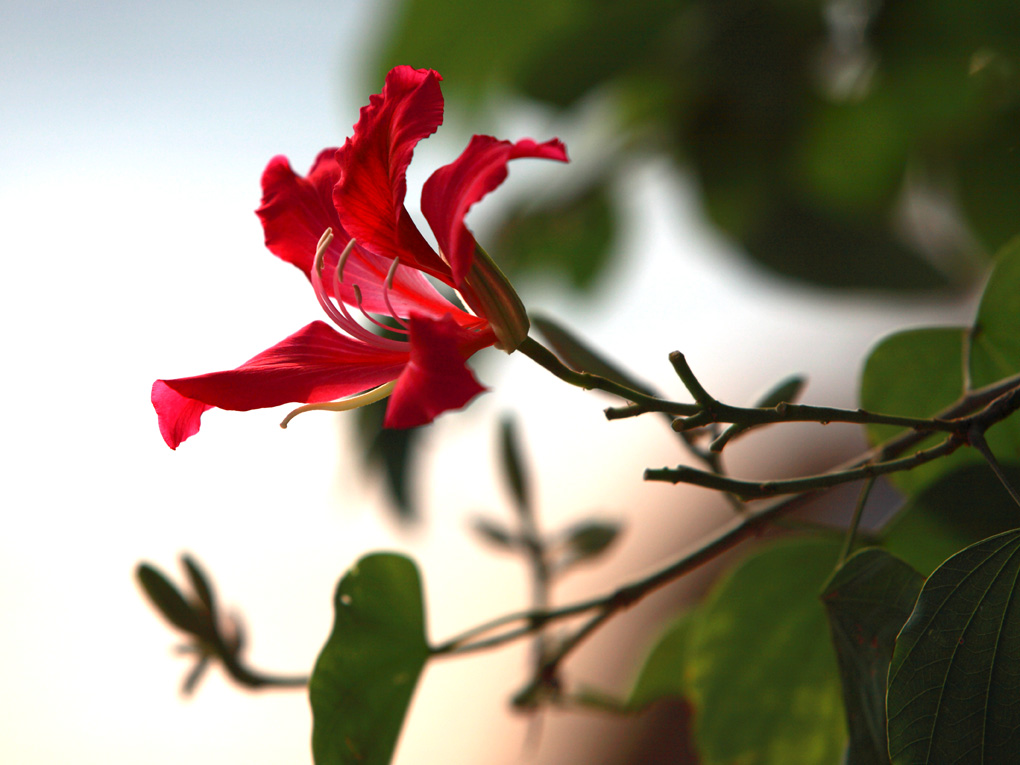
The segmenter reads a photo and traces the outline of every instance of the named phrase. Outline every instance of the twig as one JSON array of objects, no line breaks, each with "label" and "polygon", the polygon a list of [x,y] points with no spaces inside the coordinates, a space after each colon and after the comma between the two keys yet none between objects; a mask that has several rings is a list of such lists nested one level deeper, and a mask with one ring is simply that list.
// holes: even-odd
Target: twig
[{"label": "twig", "polygon": [[783,494],[794,494],[831,488],[846,483],[890,473],[913,469],[922,464],[952,453],[966,442],[961,436],[951,435],[938,445],[918,452],[911,456],[882,462],[864,464],[859,467],[800,478],[759,482],[735,479],[685,466],[673,468],[647,469],[644,474],[645,480],[690,484],[735,494],[744,499],[761,499]]},{"label": "twig", "polygon": [[642,393],[609,379],[586,372],[580,372],[566,366],[550,351],[532,338],[528,336],[517,350],[524,354],[562,380],[570,384],[587,390],[598,389],[618,396],[634,403],[648,407],[648,411],[655,411],[678,415],[692,415],[701,410],[698,405],[673,402]]}]

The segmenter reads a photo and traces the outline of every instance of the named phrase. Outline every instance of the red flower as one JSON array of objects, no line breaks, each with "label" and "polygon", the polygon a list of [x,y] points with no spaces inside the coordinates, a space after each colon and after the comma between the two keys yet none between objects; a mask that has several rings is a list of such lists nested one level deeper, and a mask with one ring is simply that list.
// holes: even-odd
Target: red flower
[{"label": "red flower", "polygon": [[[506,179],[508,160],[527,156],[567,161],[562,142],[504,141],[476,135],[458,159],[435,172],[423,187],[421,209],[436,238],[438,253],[424,239],[404,207],[405,173],[416,143],[434,132],[443,120],[443,101],[437,72],[398,66],[388,74],[382,94],[372,96],[343,148],[321,151],[306,178],[295,175],[285,157],[273,158],[262,175],[263,201],[258,211],[270,252],[304,270],[323,309],[341,332],[317,320],[233,370],[154,382],[151,395],[164,439],[172,449],[199,430],[201,413],[210,408],[247,410],[297,402],[307,404],[290,415],[309,409],[347,409],[390,395],[384,426],[403,429],[427,423],[445,411],[462,407],[483,389],[465,363],[472,354],[492,344],[511,353],[527,336],[528,322],[519,297],[463,224],[470,207]],[[457,289],[470,312],[447,300],[425,276]],[[392,328],[386,337],[368,330],[364,323],[384,324]]]}]

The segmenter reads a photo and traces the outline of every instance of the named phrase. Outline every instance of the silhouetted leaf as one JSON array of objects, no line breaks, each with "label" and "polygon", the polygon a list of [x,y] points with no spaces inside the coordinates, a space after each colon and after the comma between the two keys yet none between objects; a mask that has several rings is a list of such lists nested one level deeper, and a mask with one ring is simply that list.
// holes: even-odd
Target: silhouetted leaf
[{"label": "silhouetted leaf", "polygon": [[705,765],[739,762],[743,765],[814,765],[837,762],[847,740],[837,663],[829,637],[824,610],[818,596],[835,563],[840,546],[834,538],[785,539],[753,553],[728,573],[691,617],[694,624],[689,645],[689,688],[696,710],[696,740]]},{"label": "silhouetted leaf", "polygon": [[513,420],[509,418],[504,418],[501,424],[500,437],[500,457],[503,473],[514,500],[516,510],[523,515],[530,515],[531,511],[530,498],[530,483],[521,453],[520,443],[516,427]]},{"label": "silhouetted leaf", "polygon": [[396,554],[381,553],[365,556],[343,576],[335,593],[335,625],[315,665],[309,688],[313,717],[312,748],[316,765],[384,765],[390,761],[416,684],[430,653],[426,640],[420,578],[412,560]]},{"label": "silhouetted leaf", "polygon": [[833,574],[821,596],[826,609],[842,677],[843,695],[850,737],[848,762],[858,765],[885,765],[889,762],[887,742],[885,705],[887,677],[897,635],[912,611],[924,578],[904,562],[880,549],[868,548],[855,553]]},{"label": "silhouetted leaf", "polygon": [[580,562],[590,560],[604,553],[616,539],[621,530],[619,524],[602,521],[583,521],[565,532],[563,541],[564,551],[563,558],[556,566],[561,570]]},{"label": "silhouetted leaf", "polygon": [[407,524],[417,520],[418,513],[412,488],[414,455],[420,432],[420,428],[398,429],[384,429],[382,425],[388,401],[384,400],[357,409],[358,432],[365,446],[363,456],[368,465],[381,473],[399,520]]},{"label": "silhouetted leaf", "polygon": [[945,762],[1012,763],[1020,750],[1020,611],[1015,606],[1020,563],[1020,531],[1010,531],[974,545],[947,560],[925,583],[912,614],[898,638],[889,675],[888,706],[889,749],[894,763],[940,763]]},{"label": "silhouetted leaf", "polygon": [[503,525],[481,516],[477,516],[471,519],[471,529],[488,543],[498,548],[508,550],[515,548],[518,543],[517,537]]},{"label": "silhouetted leaf", "polygon": [[694,627],[694,616],[689,613],[681,616],[668,625],[652,647],[640,670],[625,705],[631,709],[640,709],[661,698],[670,697],[685,697],[688,692],[687,674],[690,654],[689,647],[691,633]]},{"label": "silhouetted leaf", "polygon": [[159,570],[147,563],[141,563],[136,570],[137,579],[150,600],[168,621],[180,629],[191,634],[198,634],[202,632],[202,623],[191,606],[176,587]]},{"label": "silhouetted leaf", "polygon": [[[1018,526],[1018,508],[991,469],[982,463],[966,465],[937,479],[910,499],[883,533],[883,546],[926,576],[957,552],[984,539]],[[1004,470],[1011,483],[1020,486],[1020,465],[1003,465]]]},{"label": "silhouetted leaf", "polygon": [[189,579],[196,594],[204,605],[208,612],[210,621],[215,623],[217,619],[217,612],[214,591],[205,573],[196,560],[189,555],[183,554],[181,559]]}]

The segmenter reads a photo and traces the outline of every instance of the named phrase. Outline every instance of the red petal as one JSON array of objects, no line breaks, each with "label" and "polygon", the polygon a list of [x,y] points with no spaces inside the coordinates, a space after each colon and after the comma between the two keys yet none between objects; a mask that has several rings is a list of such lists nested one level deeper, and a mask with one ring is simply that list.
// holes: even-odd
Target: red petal
[{"label": "red petal", "polygon": [[280,258],[298,267],[308,276],[314,260],[317,244],[326,228],[332,228],[335,236],[333,247],[337,250],[332,263],[349,240],[342,228],[332,201],[332,189],[340,176],[340,168],[335,159],[337,149],[326,149],[318,155],[307,177],[301,177],[294,173],[287,159],[282,156],[273,157],[262,176],[263,199],[256,212],[263,224],[266,247]]},{"label": "red petal", "polygon": [[183,396],[167,386],[164,381],[158,380],[152,385],[151,398],[152,403],[157,412],[160,431],[167,445],[174,450],[183,441],[199,431],[201,414],[210,407],[203,403]]},{"label": "red petal", "polygon": [[[445,411],[461,408],[477,395],[485,390],[466,366],[465,344],[465,331],[449,316],[435,321],[414,315],[409,321],[411,350],[409,362],[399,376],[387,408],[384,426],[388,428],[408,428],[426,424]],[[476,343],[467,340],[467,356],[477,350]],[[489,335],[489,342],[479,347],[490,344],[494,338]]]},{"label": "red petal", "polygon": [[349,234],[368,250],[391,259],[400,257],[401,262],[450,282],[449,269],[418,231],[403,205],[406,189],[405,173],[417,143],[434,132],[443,121],[443,100],[439,84],[440,76],[434,71],[401,66],[390,71],[381,94],[372,96],[369,105],[362,108],[353,135],[335,156],[341,167],[341,176],[333,191],[333,199],[341,222]]},{"label": "red petal", "polygon": [[501,184],[507,176],[507,163],[512,159],[530,157],[567,161],[566,149],[558,138],[539,144],[527,138],[513,144],[490,137],[475,135],[459,158],[452,163],[437,170],[425,183],[422,195],[422,211],[436,236],[440,249],[450,264],[455,285],[460,285],[467,274],[474,254],[475,240],[464,224],[464,218],[472,205]]},{"label": "red petal", "polygon": [[323,322],[313,322],[276,345],[259,354],[236,369],[193,377],[158,381],[153,385],[152,402],[159,416],[161,432],[171,449],[198,431],[200,414],[210,407],[241,411],[271,407],[286,403],[319,403],[355,394],[396,379],[408,362],[408,352],[381,349],[339,334]]}]

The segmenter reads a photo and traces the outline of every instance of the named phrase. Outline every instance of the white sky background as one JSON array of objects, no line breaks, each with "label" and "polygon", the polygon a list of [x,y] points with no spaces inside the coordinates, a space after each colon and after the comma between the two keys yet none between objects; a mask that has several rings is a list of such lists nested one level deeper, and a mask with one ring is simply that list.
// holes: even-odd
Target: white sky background
[{"label": "white sky background", "polygon": [[[176,555],[188,549],[209,567],[224,600],[242,609],[253,639],[251,663],[266,670],[306,672],[331,625],[330,600],[337,578],[360,554],[378,548],[406,549],[420,561],[427,581],[431,634],[437,639],[524,604],[526,586],[516,562],[488,555],[463,532],[470,511],[506,512],[492,466],[493,424],[500,410],[516,408],[536,461],[543,505],[568,520],[590,507],[624,518],[625,505],[675,503],[677,490],[638,482],[645,464],[675,462],[679,456],[657,422],[603,423],[601,399],[566,388],[522,358],[491,354],[483,376],[495,390],[473,405],[471,416],[446,415],[434,429],[422,487],[431,522],[415,536],[396,532],[377,510],[378,494],[358,481],[356,458],[331,415],[303,415],[285,433],[276,427],[283,412],[207,413],[201,433],[173,453],[162,443],[148,398],[152,380],[232,367],[319,316],[311,291],[299,272],[265,252],[256,216],[261,170],[272,155],[284,152],[303,173],[320,148],[343,141],[369,93],[357,92],[368,42],[381,21],[364,13],[369,4],[333,2],[153,3],[7,2],[0,4],[0,223],[7,272],[0,283],[5,375],[4,535],[0,536],[0,720],[0,761],[23,764],[308,763],[309,714],[303,693],[244,695],[213,673],[190,703],[175,696],[186,664],[169,653],[175,637],[144,605],[133,583],[133,566],[144,558],[179,577]],[[566,320],[650,380],[682,395],[665,359],[669,350],[681,347],[711,390],[745,400],[790,371],[810,373],[816,402],[850,403],[858,361],[880,332],[922,320],[925,306],[894,312],[877,302],[799,295],[770,278],[744,270],[691,212],[677,217],[677,199],[692,201],[679,180],[651,161],[617,190],[635,226],[619,245],[625,252],[594,302],[568,298],[548,286],[524,285],[528,305]],[[477,744],[449,738],[449,726],[509,731],[506,762],[516,761],[523,728],[503,715],[506,697],[520,685],[523,651],[444,665],[429,671],[401,747],[401,761],[420,762],[442,745],[445,762],[479,762]],[[641,559],[641,544],[684,523],[675,513],[654,521],[635,517],[610,569],[626,574],[656,561]],[[467,139],[453,132],[416,154],[412,187],[455,154]],[[598,145],[557,126],[577,165],[598,161]],[[511,169],[510,195],[544,172],[522,166]],[[524,119],[540,141],[555,128]],[[467,689],[480,677],[491,679],[492,689]]]}]

